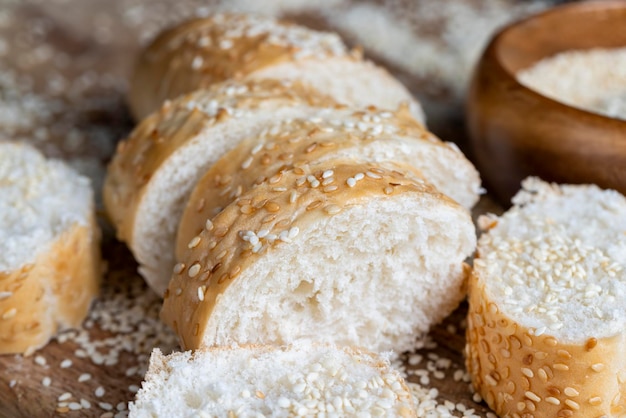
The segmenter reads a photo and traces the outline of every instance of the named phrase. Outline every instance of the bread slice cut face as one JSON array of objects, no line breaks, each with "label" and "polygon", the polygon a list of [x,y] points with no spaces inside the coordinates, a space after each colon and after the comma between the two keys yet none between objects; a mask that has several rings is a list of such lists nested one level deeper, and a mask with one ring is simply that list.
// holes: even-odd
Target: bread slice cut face
[{"label": "bread slice cut face", "polygon": [[411,349],[416,338],[451,312],[465,296],[465,267],[463,260],[473,252],[476,238],[468,211],[421,179],[375,164],[355,163],[349,160],[334,160],[284,171],[241,196],[216,216],[205,221],[205,227],[176,266],[164,302],[162,317],[178,334],[185,349],[236,343],[284,344],[302,340],[361,346],[374,351]]}]

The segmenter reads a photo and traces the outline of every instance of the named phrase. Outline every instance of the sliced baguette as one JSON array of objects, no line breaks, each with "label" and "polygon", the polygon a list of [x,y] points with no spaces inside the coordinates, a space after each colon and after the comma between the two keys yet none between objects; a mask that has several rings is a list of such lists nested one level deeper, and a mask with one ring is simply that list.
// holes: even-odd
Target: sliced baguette
[{"label": "sliced baguette", "polygon": [[177,332],[184,349],[240,343],[286,344],[300,339],[360,346],[375,351],[394,349],[400,352],[410,349],[417,337],[451,312],[465,295],[465,270],[463,260],[473,252],[476,237],[468,211],[422,180],[417,181],[373,163],[360,164],[349,161],[333,160],[283,171],[237,199],[206,224],[174,271],[163,305],[161,318]]},{"label": "sliced baguette", "polygon": [[153,351],[148,372],[134,402],[129,405],[130,418],[189,416],[200,417],[261,416],[282,417],[323,415],[328,417],[363,416],[416,417],[415,406],[409,390],[400,374],[392,369],[385,357],[354,348],[297,345],[285,347],[266,346],[224,347],[173,354],[165,357],[157,348]]},{"label": "sliced baguette", "polygon": [[336,34],[317,31],[265,17],[235,14],[219,14],[212,17],[188,21],[164,32],[153,41],[140,56],[130,84],[129,103],[134,114],[139,120],[159,108],[163,101],[229,79],[282,79],[299,80],[345,104],[361,107],[372,105],[387,109],[395,109],[402,102],[410,105],[412,113],[420,122],[424,123],[424,116],[420,106],[404,86],[383,69],[363,59],[359,52],[348,50]]},{"label": "sliced baguette", "polygon": [[530,177],[522,183],[523,188],[514,199],[515,206],[499,218],[494,216],[481,219],[482,227],[488,231],[479,239],[478,252],[469,286],[469,306],[466,353],[468,367],[475,388],[495,412],[504,417],[626,417],[626,311],[623,306],[626,293],[626,240],[626,199],[616,191],[601,190],[595,186],[552,185]]},{"label": "sliced baguette", "polygon": [[95,220],[92,191],[88,180],[73,171],[60,161],[48,160],[31,146],[11,142],[0,142],[0,251],[0,354],[17,353],[29,354],[46,344],[57,330],[79,326],[86,315],[91,301],[97,293],[100,274],[99,231]]},{"label": "sliced baguette", "polygon": [[[349,158],[356,162],[397,162],[417,168],[440,191],[469,208],[479,199],[480,179],[476,170],[457,148],[441,141],[425,130],[405,111],[392,112],[368,110],[337,109],[330,112],[321,113],[315,118],[280,122],[243,141],[211,167],[194,188],[181,220],[177,237],[177,257],[182,257],[190,242],[202,229],[206,220],[211,218],[242,194],[280,172],[295,167],[340,158]],[[328,180],[324,179],[321,184],[322,188]]]},{"label": "sliced baguette", "polygon": [[126,242],[139,264],[139,271],[153,290],[161,296],[167,286],[174,260],[174,243],[180,217],[193,187],[202,174],[226,152],[232,149],[242,140],[279,120],[316,115],[323,108],[334,108],[337,103],[296,83],[265,80],[245,83],[226,82],[206,90],[200,90],[166,104],[160,110],[140,123],[127,140],[121,142],[107,172],[104,189],[104,204],[120,240]]}]

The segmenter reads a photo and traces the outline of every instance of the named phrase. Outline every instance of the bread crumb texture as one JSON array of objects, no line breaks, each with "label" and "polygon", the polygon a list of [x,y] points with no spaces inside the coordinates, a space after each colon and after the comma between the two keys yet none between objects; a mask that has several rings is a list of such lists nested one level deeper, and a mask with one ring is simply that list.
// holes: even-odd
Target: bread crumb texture
[{"label": "bread crumb texture", "polygon": [[399,373],[390,368],[388,360],[376,355],[354,349],[319,346],[294,346],[281,348],[260,346],[248,347],[217,348],[204,351],[177,353],[164,358],[157,349],[153,354],[147,379],[130,408],[130,417],[175,416],[271,416],[275,417],[316,416],[321,413],[330,416],[376,416],[417,417],[410,392]]},{"label": "bread crumb texture", "polygon": [[521,417],[623,416],[626,412],[626,362],[623,355],[626,344],[626,314],[622,306],[626,291],[626,245],[623,238],[626,230],[626,199],[617,192],[592,186],[553,185],[531,177],[523,182],[523,189],[512,199],[515,206],[499,218],[482,219],[481,225],[488,229],[479,240],[478,251],[469,285],[469,305],[466,356],[473,383],[482,397],[500,416]]}]

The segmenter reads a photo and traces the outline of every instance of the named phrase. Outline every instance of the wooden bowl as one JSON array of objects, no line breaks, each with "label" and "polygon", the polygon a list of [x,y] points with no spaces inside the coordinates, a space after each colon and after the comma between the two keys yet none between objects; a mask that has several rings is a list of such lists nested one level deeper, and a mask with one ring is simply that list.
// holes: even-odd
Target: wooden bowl
[{"label": "wooden bowl", "polygon": [[466,116],[473,156],[487,188],[501,203],[508,205],[511,197],[519,188],[521,179],[534,174],[545,180],[563,183],[594,183],[604,188],[612,188],[626,194],[626,121],[603,116],[572,107],[546,97],[520,84],[515,77],[516,73],[542,59],[567,50],[600,47],[613,48],[626,46],[626,0],[576,3],[560,6],[505,27],[492,39],[475,70],[468,95]]}]

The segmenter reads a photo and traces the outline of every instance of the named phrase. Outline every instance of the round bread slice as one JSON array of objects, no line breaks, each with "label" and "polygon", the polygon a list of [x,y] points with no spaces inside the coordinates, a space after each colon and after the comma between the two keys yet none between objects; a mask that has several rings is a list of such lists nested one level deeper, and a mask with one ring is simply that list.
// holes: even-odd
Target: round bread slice
[{"label": "round bread slice", "polygon": [[423,124],[424,115],[420,106],[407,89],[385,70],[363,59],[359,51],[348,51],[337,34],[317,31],[265,17],[236,14],[219,14],[212,17],[192,20],[165,31],[152,42],[140,56],[130,83],[129,101],[131,109],[137,119],[141,119],[160,107],[164,100],[230,79],[287,79],[301,81],[345,104],[363,107],[370,105],[393,110],[401,103],[408,103],[414,116]]},{"label": "round bread slice", "polygon": [[0,258],[0,354],[17,353],[29,354],[46,344],[58,329],[78,327],[86,315],[91,301],[97,293],[100,274],[99,233],[94,214],[93,195],[88,179],[77,174],[60,161],[48,160],[31,146],[11,142],[0,142]]},{"label": "round bread slice", "polygon": [[418,181],[377,165],[334,160],[284,171],[238,198],[215,217],[206,221],[206,227],[193,242],[180,263],[176,265],[165,298],[161,316],[177,333],[184,349],[239,343],[284,344],[302,340],[361,346],[373,351],[394,350],[400,352],[412,348],[416,338],[451,312],[465,295],[465,267],[463,260],[473,252],[476,238],[468,211],[422,180]]},{"label": "round bread slice", "polygon": [[[279,122],[242,142],[214,164],[198,183],[191,195],[181,219],[177,236],[177,258],[182,257],[190,242],[202,229],[206,220],[211,218],[238,197],[256,185],[268,180],[272,181],[279,172],[295,167],[334,159],[349,158],[356,162],[366,163],[371,162],[377,163],[394,162],[412,166],[420,171],[437,189],[469,209],[479,200],[480,178],[475,168],[455,146],[441,141],[424,129],[403,108],[396,112],[370,110],[337,109],[314,118]],[[321,183],[322,188],[330,179],[325,179]]]},{"label": "round bread slice", "polygon": [[335,109],[336,102],[296,83],[266,80],[241,83],[227,82],[205,90],[200,90],[167,104],[158,112],[145,119],[118,148],[108,169],[104,187],[104,203],[108,214],[117,231],[118,238],[126,242],[139,264],[139,272],[155,292],[162,295],[167,286],[174,263],[174,243],[179,221],[191,191],[204,172],[226,152],[232,149],[242,140],[279,120],[314,116],[323,108]]},{"label": "round bread slice", "polygon": [[469,305],[466,356],[474,387],[493,410],[502,417],[617,417],[626,415],[626,314],[624,307],[626,293],[626,199],[617,192],[590,186],[554,185],[531,177],[523,182],[522,189],[513,200],[516,205],[501,217],[482,218],[482,228],[489,230],[481,236],[469,286]]},{"label": "round bread slice", "polygon": [[391,368],[387,358],[355,348],[340,348],[318,345],[294,345],[285,347],[265,346],[222,347],[192,352],[175,353],[165,357],[157,348],[153,351],[145,381],[129,408],[131,418],[190,416],[198,417],[263,416],[271,417],[322,416],[332,417],[355,416],[417,417],[414,402],[409,389],[400,374]]}]

